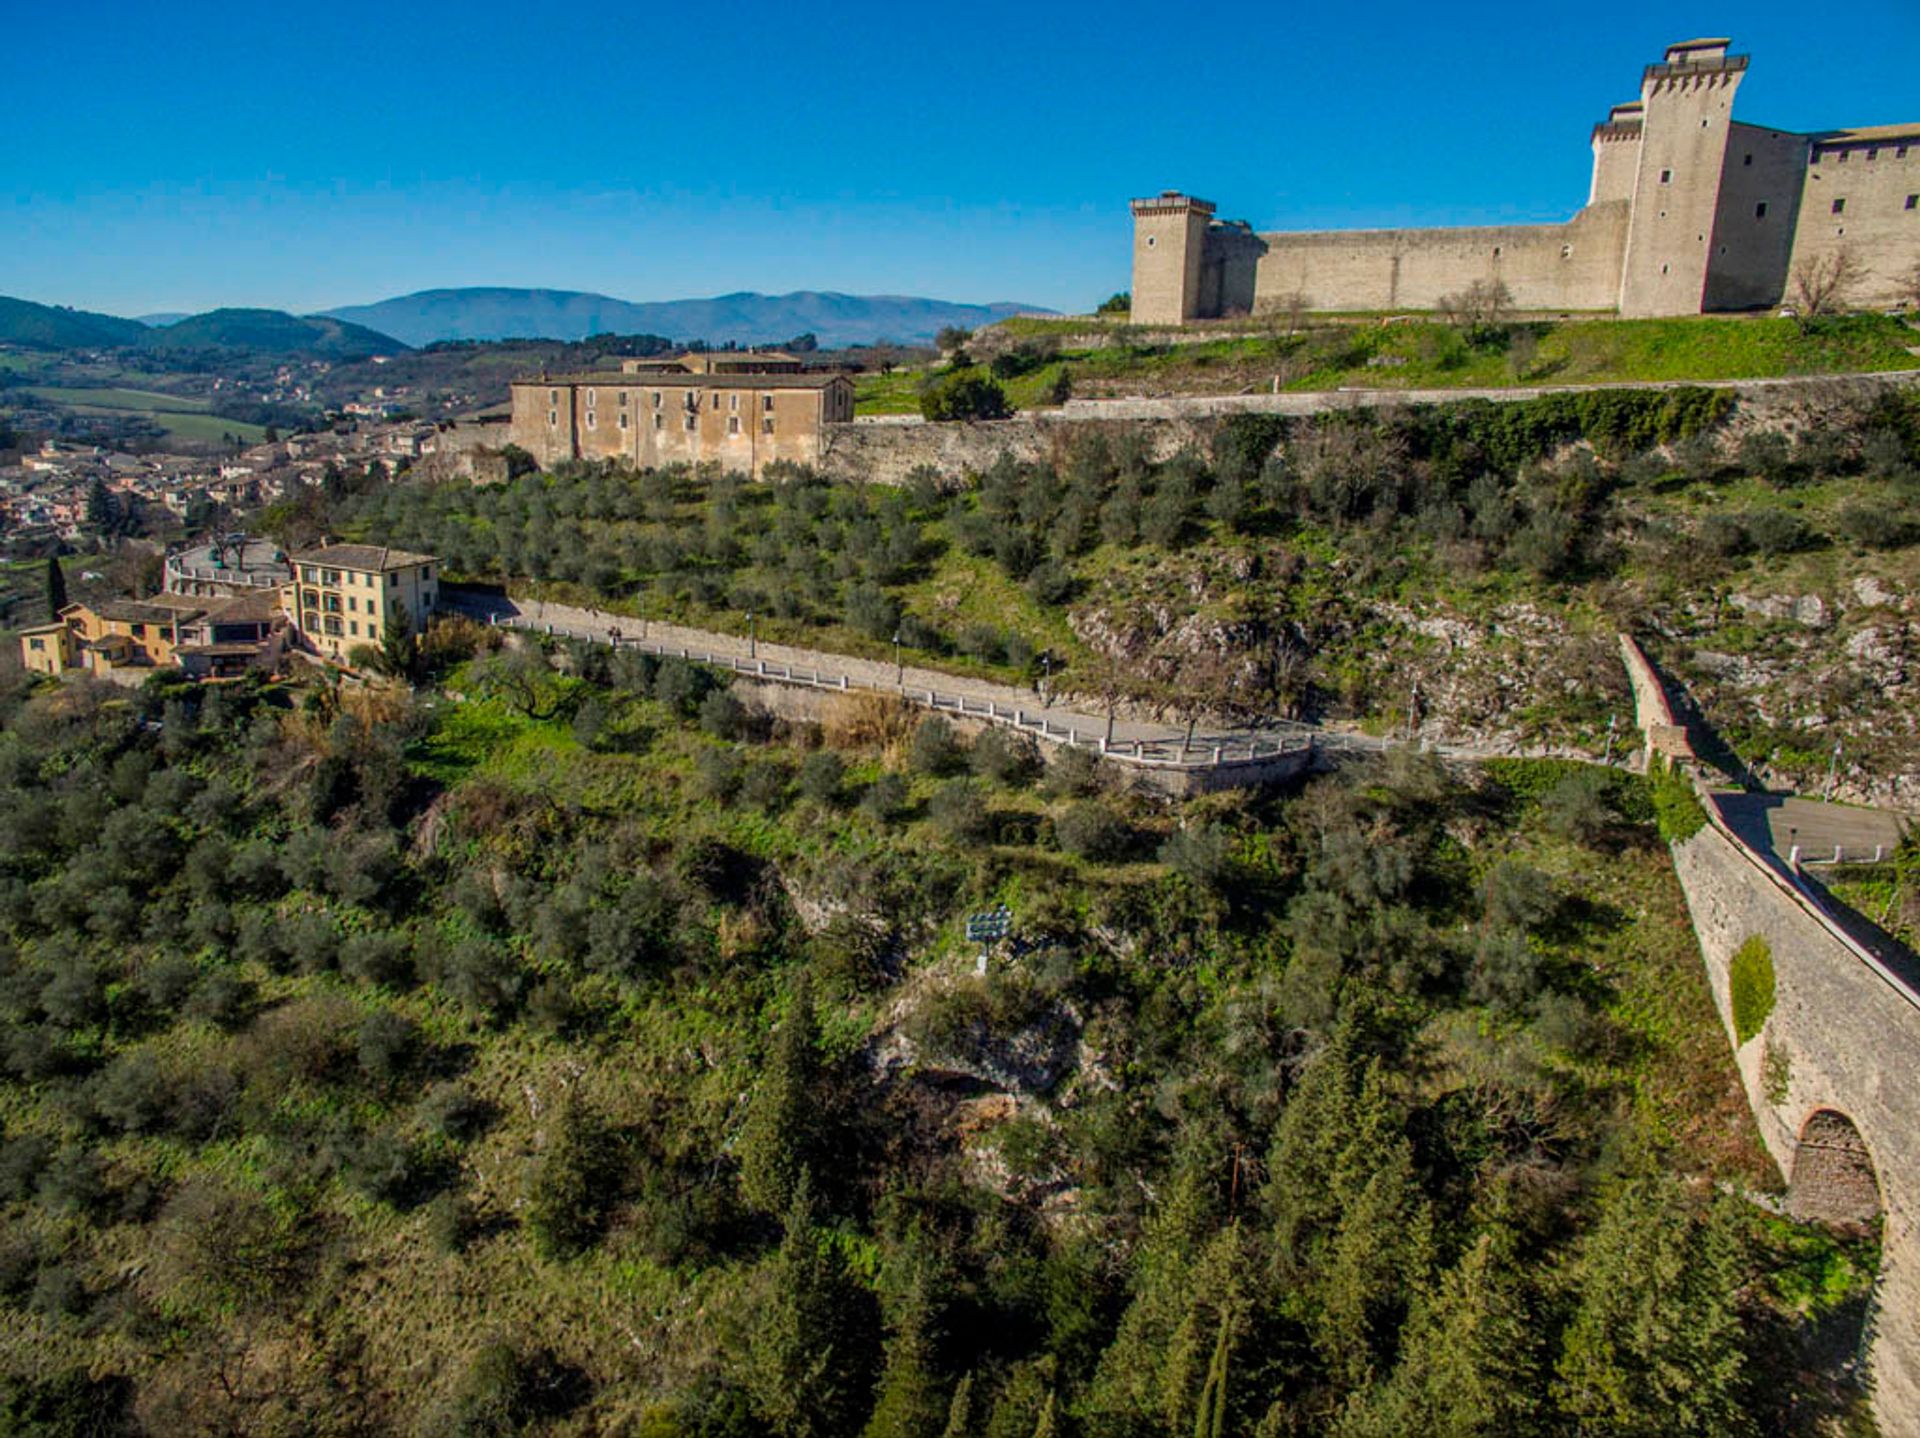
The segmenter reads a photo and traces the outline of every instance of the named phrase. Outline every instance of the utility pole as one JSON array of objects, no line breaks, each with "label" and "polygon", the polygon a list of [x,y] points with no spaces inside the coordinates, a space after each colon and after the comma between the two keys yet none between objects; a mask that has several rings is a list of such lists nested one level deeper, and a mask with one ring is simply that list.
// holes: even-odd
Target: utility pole
[{"label": "utility pole", "polygon": [[1604,763],[1610,766],[1612,753],[1614,745],[1617,722],[1617,715],[1610,715],[1607,730],[1607,737]]},{"label": "utility pole", "polygon": [[901,632],[897,627],[892,636],[892,643],[895,651],[896,669],[896,685],[904,688],[904,670],[903,659],[901,651],[902,637]]},{"label": "utility pole", "polygon": [[1836,740],[1831,751],[1828,775],[1823,796],[1823,802],[1831,802],[1833,788],[1835,784],[1837,769],[1837,763],[1841,753],[1841,741]]},{"label": "utility pole", "polygon": [[757,650],[756,617],[753,611],[749,611],[746,617],[749,634],[749,658],[757,658]]}]

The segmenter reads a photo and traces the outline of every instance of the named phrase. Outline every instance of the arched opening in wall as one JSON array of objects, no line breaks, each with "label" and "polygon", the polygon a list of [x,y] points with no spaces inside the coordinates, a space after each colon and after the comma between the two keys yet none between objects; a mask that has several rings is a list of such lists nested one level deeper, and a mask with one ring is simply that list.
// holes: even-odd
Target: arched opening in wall
[{"label": "arched opening in wall", "polygon": [[1786,1199],[1787,1211],[1796,1218],[1833,1224],[1865,1226],[1883,1211],[1880,1190],[1868,1147],[1851,1119],[1834,1109],[1817,1109],[1808,1116],[1802,1127],[1794,1154]]}]

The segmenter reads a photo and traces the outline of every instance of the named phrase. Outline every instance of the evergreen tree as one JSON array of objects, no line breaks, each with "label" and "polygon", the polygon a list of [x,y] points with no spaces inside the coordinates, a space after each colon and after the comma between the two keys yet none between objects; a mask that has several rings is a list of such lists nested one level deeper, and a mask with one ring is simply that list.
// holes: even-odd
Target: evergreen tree
[{"label": "evergreen tree", "polygon": [[569,1097],[550,1130],[548,1142],[530,1177],[524,1221],[542,1257],[560,1259],[574,1256],[593,1244],[607,1200],[608,1159],[606,1137],[598,1122]]},{"label": "evergreen tree", "polygon": [[1519,1438],[1541,1431],[1543,1379],[1539,1335],[1523,1284],[1514,1273],[1511,1235],[1501,1227],[1481,1234],[1410,1318],[1400,1361],[1389,1383],[1349,1409],[1336,1430],[1339,1438],[1394,1438],[1415,1433],[1432,1438]]},{"label": "evergreen tree", "polygon": [[120,517],[118,504],[102,479],[96,477],[89,485],[86,502],[85,521],[87,528],[100,535],[112,533],[117,529]]},{"label": "evergreen tree", "polygon": [[940,1438],[972,1438],[972,1396],[973,1376],[970,1372],[963,1376],[955,1389],[948,1407],[946,1425]]},{"label": "evergreen tree", "polygon": [[935,1265],[922,1235],[915,1229],[901,1258],[909,1270],[888,1316],[889,1333],[878,1399],[865,1430],[866,1438],[920,1438],[933,1433],[948,1413],[936,1367],[939,1332]]},{"label": "evergreen tree", "polygon": [[817,1050],[817,1027],[808,983],[803,973],[796,983],[786,1018],[778,1031],[771,1056],[757,1086],[739,1143],[742,1190],[749,1204],[767,1213],[780,1213],[790,1208],[801,1171],[812,1168],[818,1123],[819,1060]]},{"label": "evergreen tree", "polygon": [[48,555],[45,589],[49,621],[58,621],[61,609],[69,603],[63,569],[57,556]]},{"label": "evergreen tree", "polygon": [[1742,1282],[1739,1217],[1725,1197],[1703,1218],[1692,1212],[1677,1180],[1664,1173],[1629,1177],[1614,1193],[1585,1244],[1578,1277],[1579,1303],[1563,1337],[1555,1397],[1579,1431],[1640,1438],[1754,1434],[1756,1427],[1742,1405],[1745,1356],[1736,1294]]},{"label": "evergreen tree", "polygon": [[756,1416],[782,1438],[831,1438],[855,1431],[872,1381],[871,1314],[865,1291],[848,1275],[839,1254],[819,1227],[810,1179],[804,1169],[796,1177],[781,1244],[769,1267],[767,1296],[757,1311],[746,1357],[746,1385]]}]

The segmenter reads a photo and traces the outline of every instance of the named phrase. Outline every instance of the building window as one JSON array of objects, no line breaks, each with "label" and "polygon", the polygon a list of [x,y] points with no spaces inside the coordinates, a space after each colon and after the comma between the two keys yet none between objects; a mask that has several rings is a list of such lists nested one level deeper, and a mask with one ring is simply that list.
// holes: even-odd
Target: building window
[{"label": "building window", "polygon": [[1502,253],[1502,246],[1495,246],[1493,250],[1493,257],[1497,259],[1501,257]]},{"label": "building window", "polygon": [[359,626],[357,621],[349,621],[348,626],[350,635],[357,638],[359,634]]},{"label": "building window", "polygon": [[592,429],[597,427],[597,420],[595,412],[589,408],[586,414],[586,428]]},{"label": "building window", "polygon": [[596,391],[590,388],[586,392],[585,397],[587,406],[590,408],[595,404],[596,396]]},{"label": "building window", "polygon": [[1751,167],[1754,161],[1754,157],[1751,153],[1747,153],[1744,157],[1743,164],[1746,167]]},{"label": "building window", "polygon": [[548,422],[550,427],[557,427],[557,411],[550,409]]},{"label": "building window", "polygon": [[697,418],[696,414],[689,412],[685,418],[685,429],[690,432],[696,430],[697,426]]},{"label": "building window", "polygon": [[763,396],[763,411],[767,413],[772,413],[774,406],[774,401],[772,395]]},{"label": "building window", "polygon": [[618,391],[618,405],[625,407],[628,403],[628,392],[624,391]]},{"label": "building window", "polygon": [[731,411],[737,411],[739,407],[739,397],[737,393],[729,395],[729,406]]},{"label": "building window", "polygon": [[329,615],[325,621],[325,631],[328,635],[337,637],[342,634],[342,622],[337,616]]},{"label": "building window", "polygon": [[1844,197],[1833,200],[1831,207],[1831,213],[1837,215],[1845,213],[1846,199]]},{"label": "building window", "polygon": [[654,426],[657,431],[664,428],[664,415],[657,412],[654,416]]},{"label": "building window", "polygon": [[1920,194],[1911,194],[1906,197],[1904,208],[1908,211],[1913,211],[1920,207]]},{"label": "building window", "polygon": [[1832,157],[1836,163],[1845,163],[1849,160],[1850,152],[1844,148],[1833,153]]},{"label": "building window", "polygon": [[557,405],[559,392],[556,388],[549,391],[549,405]]},{"label": "building window", "polygon": [[728,433],[731,435],[736,435],[740,433],[740,422],[738,416],[730,415],[728,418]]},{"label": "building window", "polygon": [[1901,145],[1896,151],[1896,159],[1906,159],[1909,155],[1909,146]]},{"label": "building window", "polygon": [[340,570],[324,570],[324,583],[331,586],[338,586],[342,584],[342,576]]},{"label": "building window", "polygon": [[1153,236],[1148,236],[1146,241],[1147,247],[1152,248],[1156,245],[1156,238]]},{"label": "building window", "polygon": [[1670,184],[1672,177],[1672,172],[1669,168],[1661,171],[1660,180],[1660,184]]},{"label": "building window", "polygon": [[770,417],[763,420],[763,433],[770,435],[774,433],[775,429],[775,421]]},{"label": "building window", "polygon": [[1670,264],[1663,264],[1661,272],[1665,276],[1670,273]]},{"label": "building window", "polygon": [[1866,153],[1866,160],[1870,162],[1877,160],[1879,152],[1877,148],[1869,148]]},{"label": "building window", "polygon": [[317,611],[310,610],[305,614],[304,627],[309,631],[317,631],[321,625],[321,618]]},{"label": "building window", "polygon": [[662,407],[662,394],[659,390],[652,393],[652,403],[654,408],[658,409]]},{"label": "building window", "polygon": [[629,416],[626,412],[621,412],[618,417],[618,421],[620,429],[625,430],[629,427]]},{"label": "building window", "polygon": [[1769,207],[1768,202],[1762,201],[1756,204],[1754,213],[1756,219],[1763,219],[1767,216]]}]

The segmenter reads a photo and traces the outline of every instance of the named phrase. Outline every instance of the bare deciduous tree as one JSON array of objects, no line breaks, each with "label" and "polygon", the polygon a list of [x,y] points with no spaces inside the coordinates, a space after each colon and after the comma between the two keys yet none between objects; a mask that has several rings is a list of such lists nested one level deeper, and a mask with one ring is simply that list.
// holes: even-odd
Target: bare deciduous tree
[{"label": "bare deciduous tree", "polygon": [[1846,296],[1862,276],[1862,267],[1855,251],[1850,246],[1841,246],[1826,253],[1804,257],[1794,267],[1792,274],[1793,296],[1798,313],[1809,317],[1835,313],[1844,306]]},{"label": "bare deciduous tree", "polygon": [[1262,306],[1268,314],[1285,322],[1287,337],[1291,338],[1303,328],[1306,317],[1313,307],[1312,297],[1298,289],[1278,295]]},{"label": "bare deciduous tree", "polygon": [[1436,306],[1440,314],[1448,323],[1461,328],[1474,328],[1503,324],[1514,309],[1514,296],[1502,280],[1476,280],[1464,290],[1441,296]]}]

